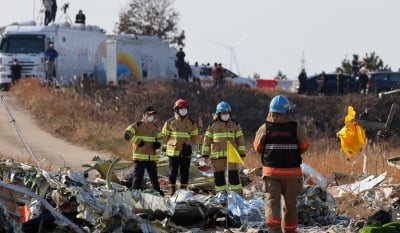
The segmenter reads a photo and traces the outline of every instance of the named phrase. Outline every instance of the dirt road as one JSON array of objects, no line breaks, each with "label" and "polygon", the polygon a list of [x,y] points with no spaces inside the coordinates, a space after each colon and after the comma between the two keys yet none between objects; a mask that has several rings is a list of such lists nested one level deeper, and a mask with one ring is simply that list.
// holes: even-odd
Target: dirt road
[{"label": "dirt road", "polygon": [[[23,135],[27,143],[40,162],[42,169],[47,165],[50,165],[52,171],[57,171],[58,168],[63,167],[69,167],[75,170],[81,171],[85,169],[81,165],[86,163],[91,164],[91,159],[96,155],[106,159],[111,156],[98,151],[92,151],[83,147],[71,144],[61,139],[55,137],[39,128],[34,120],[28,111],[23,109],[17,105],[14,97],[9,92],[0,92],[3,98],[7,103],[16,123]],[[19,136],[15,126],[11,121],[11,120],[2,101],[0,101],[0,153],[15,158],[27,158],[31,157],[23,142]]]}]

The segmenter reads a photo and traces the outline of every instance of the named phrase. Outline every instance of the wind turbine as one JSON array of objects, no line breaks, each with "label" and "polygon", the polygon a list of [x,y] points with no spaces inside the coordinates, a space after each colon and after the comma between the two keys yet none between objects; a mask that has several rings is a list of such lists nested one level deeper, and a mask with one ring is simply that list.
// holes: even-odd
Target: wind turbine
[{"label": "wind turbine", "polygon": [[235,44],[231,46],[219,42],[207,40],[210,42],[221,46],[226,48],[229,51],[230,55],[230,69],[233,70],[233,63],[235,66],[237,75],[240,75],[240,68],[238,62],[238,60],[236,54],[236,47],[243,41],[246,36],[246,34],[243,34]]}]

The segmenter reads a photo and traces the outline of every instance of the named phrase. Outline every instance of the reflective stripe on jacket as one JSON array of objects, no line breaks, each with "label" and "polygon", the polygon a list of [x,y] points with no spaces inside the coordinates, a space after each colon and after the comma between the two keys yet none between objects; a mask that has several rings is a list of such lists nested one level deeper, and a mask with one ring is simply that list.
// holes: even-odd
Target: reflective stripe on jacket
[{"label": "reflective stripe on jacket", "polygon": [[[158,161],[158,156],[155,149],[153,147],[153,143],[157,141],[161,143],[162,134],[157,130],[155,123],[144,121],[140,121],[130,125],[126,128],[126,132],[128,132],[131,136],[129,140],[132,144],[133,150],[133,160],[148,161]],[[144,143],[143,146],[139,146],[143,140]]]},{"label": "reflective stripe on jacket", "polygon": [[[301,171],[299,161],[299,159],[296,159],[297,153],[300,158],[300,154],[305,152],[309,146],[309,140],[307,136],[305,128],[294,122],[293,122],[288,114],[279,114],[269,112],[267,118],[267,123],[262,124],[257,131],[253,144],[255,150],[265,156],[263,152],[274,153],[276,157],[268,157],[274,162],[268,161],[266,165],[263,157],[263,175],[274,176],[286,176],[284,177],[292,176],[294,177],[301,176]],[[269,131],[268,133],[267,124],[272,124],[277,125],[285,125],[281,133],[279,133],[280,130],[276,129],[275,138],[273,141],[268,141]],[[291,154],[289,158],[285,157],[286,153]],[[295,132],[295,135],[290,135],[289,137],[290,132]]]},{"label": "reflective stripe on jacket", "polygon": [[224,122],[220,120],[216,120],[208,127],[205,133],[202,148],[202,155],[209,156],[211,159],[226,158],[227,154],[227,141],[230,141],[234,147],[238,150],[239,154],[245,154],[246,149],[245,146],[245,142],[242,129],[239,124],[231,120]]},{"label": "reflective stripe on jacket", "polygon": [[281,124],[266,122],[267,128],[267,135],[265,144],[265,148],[264,152],[262,156],[262,163],[264,167],[281,168],[289,168],[300,167],[302,160],[300,155],[300,151],[298,146],[297,135],[297,123],[293,122],[281,123]]},{"label": "reflective stripe on jacket", "polygon": [[166,154],[169,156],[176,156],[176,157],[181,155],[182,145],[186,143],[190,144],[193,149],[194,144],[196,144],[198,136],[198,129],[196,125],[193,120],[187,117],[180,117],[179,114],[175,113],[175,116],[167,121],[165,123],[162,129],[163,140],[166,145]]}]

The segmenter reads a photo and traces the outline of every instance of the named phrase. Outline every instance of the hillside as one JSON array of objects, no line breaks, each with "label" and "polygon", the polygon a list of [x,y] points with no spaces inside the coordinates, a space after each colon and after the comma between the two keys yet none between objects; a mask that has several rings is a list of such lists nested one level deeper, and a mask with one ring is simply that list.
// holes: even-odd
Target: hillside
[{"label": "hillside", "polygon": [[[32,80],[24,79],[10,90],[10,95],[14,95],[20,104],[30,111],[42,127],[51,134],[64,139],[75,144],[86,146],[94,150],[107,151],[113,156],[118,156],[127,160],[131,160],[131,145],[123,139],[124,130],[128,125],[137,121],[141,118],[142,110],[149,105],[153,105],[158,112],[156,123],[161,127],[163,123],[173,115],[172,106],[176,99],[183,98],[189,101],[190,105],[189,116],[195,120],[199,127],[200,137],[199,144],[202,144],[202,137],[206,128],[212,121],[212,115],[218,102],[224,100],[232,104],[234,119],[242,125],[247,144],[246,166],[250,168],[260,166],[260,160],[252,148],[252,140],[257,129],[265,120],[271,98],[278,94],[286,94],[292,103],[293,117],[306,126],[311,142],[309,150],[303,157],[306,162],[326,177],[330,177],[334,171],[349,174],[361,174],[363,169],[363,156],[354,156],[351,160],[344,155],[340,148],[340,143],[335,133],[344,126],[344,118],[347,113],[347,106],[352,105],[359,114],[367,109],[367,114],[363,114],[363,118],[375,122],[385,122],[392,103],[400,103],[399,96],[394,96],[382,99],[373,94],[365,96],[356,94],[340,96],[304,96],[293,93],[282,93],[276,90],[253,90],[243,87],[231,87],[227,86],[221,89],[201,89],[195,85],[177,82],[165,82],[155,81],[133,86],[121,88],[112,88],[83,91],[79,88],[61,88],[57,89],[47,88]],[[399,139],[385,132],[379,132],[375,129],[366,128],[369,141],[367,149],[368,158],[367,169],[370,174],[379,174],[386,171],[393,181],[400,180],[400,176],[397,169],[388,166],[386,160],[399,155]],[[396,133],[400,132],[400,118],[398,113],[393,123]]]},{"label": "hillside", "polygon": [[[52,134],[75,144],[83,145],[96,150],[107,151],[114,156],[118,156],[128,160],[131,160],[131,145],[123,139],[124,130],[129,124],[139,120],[145,106],[152,105],[158,110],[157,122],[160,126],[172,116],[172,105],[176,99],[181,98],[188,100],[191,106],[189,114],[198,123],[201,136],[210,122],[217,103],[222,99],[232,104],[234,117],[242,126],[248,146],[245,161],[246,167],[251,168],[260,166],[260,159],[254,152],[252,148],[252,141],[256,130],[264,121],[271,98],[278,94],[284,94],[292,101],[293,117],[306,126],[311,142],[308,152],[303,156],[303,160],[321,174],[332,181],[335,174],[348,174],[358,178],[363,172],[363,156],[357,155],[350,159],[343,155],[336,133],[344,124],[344,118],[347,112],[347,106],[352,105],[356,110],[358,114],[367,109],[368,114],[363,114],[363,118],[372,121],[385,122],[391,105],[395,103],[400,104],[399,96],[380,99],[375,95],[364,96],[356,94],[341,96],[303,96],[292,93],[282,93],[276,90],[253,90],[242,87],[225,87],[221,90],[209,89],[204,90],[190,84],[175,82],[150,82],[140,85],[121,88],[113,88],[83,91],[79,88],[61,88],[57,89],[47,88],[32,80],[24,79],[11,89],[8,95],[15,96],[17,101],[25,108],[29,110],[41,127]],[[387,171],[387,177],[385,183],[396,184],[400,182],[400,176],[398,169],[388,166],[387,159],[398,156],[400,152],[399,138],[394,137],[387,133],[377,133],[378,130],[366,129],[371,141],[366,148],[368,159],[366,166],[368,173],[376,175]],[[364,217],[372,213],[372,209],[367,212],[362,204],[348,208],[351,201],[346,199],[340,202],[338,212],[345,212],[351,216],[358,216],[361,210]],[[393,126],[396,132],[400,132],[399,113],[394,118]]]}]

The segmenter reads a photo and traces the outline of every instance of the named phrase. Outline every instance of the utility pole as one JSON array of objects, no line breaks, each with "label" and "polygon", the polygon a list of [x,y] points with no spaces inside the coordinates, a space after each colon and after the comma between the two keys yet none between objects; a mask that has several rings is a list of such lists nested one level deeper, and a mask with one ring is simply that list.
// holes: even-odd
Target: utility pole
[{"label": "utility pole", "polygon": [[33,0],[33,20],[35,20],[35,0]]}]

